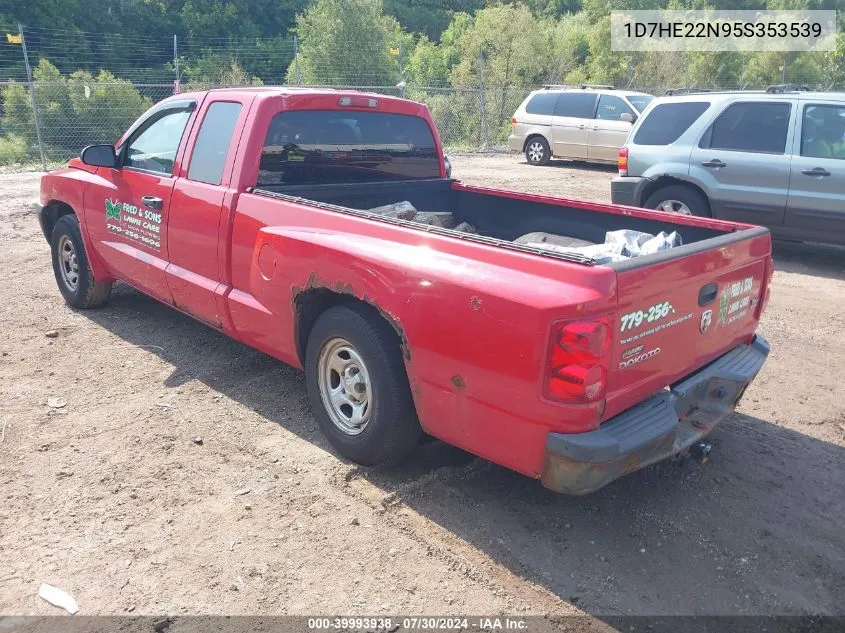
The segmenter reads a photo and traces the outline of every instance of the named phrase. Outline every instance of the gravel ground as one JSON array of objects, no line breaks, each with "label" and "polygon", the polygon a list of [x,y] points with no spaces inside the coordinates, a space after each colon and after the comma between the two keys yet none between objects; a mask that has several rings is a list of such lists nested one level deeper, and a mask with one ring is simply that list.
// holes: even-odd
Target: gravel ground
[{"label": "gravel ground", "polygon": [[[51,614],[57,611],[36,596],[42,581],[72,592],[83,614],[225,613],[230,614],[595,614],[842,614],[845,601],[845,497],[845,413],[841,376],[845,370],[845,254],[840,250],[805,246],[778,247],[771,301],[761,328],[772,344],[772,355],[735,415],[712,435],[713,458],[704,465],[690,459],[672,460],[632,475],[587,498],[568,498],[545,491],[538,483],[437,442],[426,444],[405,464],[393,470],[362,469],[335,456],[309,414],[302,375],[279,362],[230,340],[122,285],[106,308],[76,313],[63,305],[51,272],[48,250],[28,203],[37,197],[37,173],[0,174],[0,262],[7,275],[0,291],[4,336],[0,344],[0,614]],[[516,155],[452,156],[455,177],[479,184],[607,201],[613,170],[563,163],[532,169]]]}]

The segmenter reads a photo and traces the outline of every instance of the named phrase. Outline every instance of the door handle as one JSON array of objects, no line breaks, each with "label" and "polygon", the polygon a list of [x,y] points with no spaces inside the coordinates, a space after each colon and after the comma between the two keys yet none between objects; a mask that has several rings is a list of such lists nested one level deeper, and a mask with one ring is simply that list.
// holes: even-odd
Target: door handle
[{"label": "door handle", "polygon": [[579,129],[585,129],[585,125],[584,124],[580,124],[579,127]]},{"label": "door handle", "polygon": [[163,206],[163,201],[161,198],[149,195],[144,195],[141,199],[144,206],[158,210],[161,210]]},{"label": "door handle", "polygon": [[702,307],[712,302],[716,299],[718,288],[718,286],[714,281],[705,285],[700,289],[698,297],[698,304]]},{"label": "door handle", "polygon": [[596,130],[600,129],[599,128],[599,127],[600,126],[596,125],[591,129]]},{"label": "door handle", "polygon": [[725,167],[727,164],[718,159],[713,159],[706,161],[702,162],[701,165],[707,167],[718,168]]},{"label": "door handle", "polygon": [[819,167],[816,167],[812,169],[805,169],[801,170],[802,174],[810,176],[827,176],[831,175],[830,172],[823,168]]}]

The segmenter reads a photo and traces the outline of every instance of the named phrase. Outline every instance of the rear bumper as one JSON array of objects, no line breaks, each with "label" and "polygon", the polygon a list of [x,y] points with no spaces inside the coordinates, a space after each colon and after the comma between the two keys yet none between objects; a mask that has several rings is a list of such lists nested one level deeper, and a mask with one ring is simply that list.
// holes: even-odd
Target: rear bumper
[{"label": "rear bumper", "polygon": [[543,485],[555,491],[568,494],[585,494],[598,489],[624,475],[679,453],[710,433],[715,426],[733,411],[746,388],[758,373],[769,353],[769,343],[758,335],[752,344],[738,346],[709,365],[672,386],[670,390],[659,394],[605,422],[597,430],[580,434],[551,434],[547,436]]},{"label": "rear bumper", "polygon": [[621,176],[611,179],[611,200],[613,204],[638,207],[645,203],[642,199],[642,192],[644,188],[650,181],[648,178],[638,177],[624,177]]},{"label": "rear bumper", "polygon": [[524,137],[511,134],[508,138],[508,145],[509,149],[516,151],[521,152],[523,151],[524,141]]}]

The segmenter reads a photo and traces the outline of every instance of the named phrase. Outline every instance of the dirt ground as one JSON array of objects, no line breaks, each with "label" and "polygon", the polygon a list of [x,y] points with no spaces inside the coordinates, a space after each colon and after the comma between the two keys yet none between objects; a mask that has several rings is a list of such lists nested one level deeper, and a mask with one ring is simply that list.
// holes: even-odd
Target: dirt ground
[{"label": "dirt ground", "polygon": [[[302,375],[261,353],[242,346],[124,286],[117,287],[107,308],[77,313],[65,307],[53,279],[48,250],[28,203],[37,198],[38,173],[0,175],[0,306],[3,328],[0,353],[0,614],[50,614],[59,612],[36,596],[42,581],[71,592],[84,614],[595,614],[842,614],[845,601],[845,386],[845,252],[808,246],[777,247],[772,299],[760,329],[772,344],[772,354],[735,415],[712,435],[713,459],[703,465],[691,459],[672,460],[630,476],[588,497],[570,498],[549,493],[536,482],[437,442],[426,444],[403,466],[390,470],[359,468],[335,456],[310,415]],[[607,201],[613,170],[562,163],[543,168],[528,167],[518,156],[452,156],[455,177],[481,184]]]}]

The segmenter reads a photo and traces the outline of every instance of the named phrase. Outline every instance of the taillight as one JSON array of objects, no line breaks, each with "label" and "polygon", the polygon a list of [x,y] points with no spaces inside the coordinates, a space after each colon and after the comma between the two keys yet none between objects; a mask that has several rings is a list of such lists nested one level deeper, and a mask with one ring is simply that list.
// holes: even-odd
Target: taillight
[{"label": "taillight", "polygon": [[629,153],[627,147],[624,147],[619,150],[617,162],[619,176],[628,176],[628,157]]},{"label": "taillight", "polygon": [[766,263],[766,271],[762,287],[762,298],[756,314],[756,318],[759,319],[768,304],[770,296],[771,284],[774,272],[774,261],[770,256]]},{"label": "taillight", "polygon": [[600,319],[592,321],[559,322],[553,323],[547,363],[547,371],[544,383],[544,395],[551,399],[574,403],[584,403],[593,402],[602,398],[606,389],[607,365],[606,357],[610,346],[610,326],[606,320]]},{"label": "taillight", "polygon": [[517,119],[514,116],[511,120],[511,124],[512,126],[516,126],[518,123]]}]

